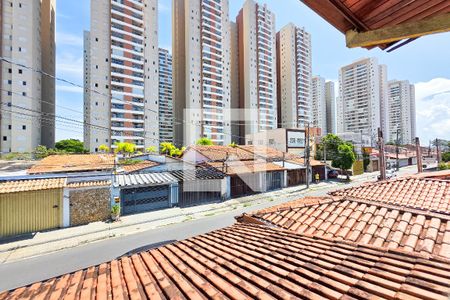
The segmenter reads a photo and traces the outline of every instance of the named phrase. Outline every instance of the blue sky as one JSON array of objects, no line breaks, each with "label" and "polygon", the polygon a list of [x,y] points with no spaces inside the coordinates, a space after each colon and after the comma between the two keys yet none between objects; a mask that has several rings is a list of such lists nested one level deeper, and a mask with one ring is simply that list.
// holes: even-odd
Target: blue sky
[{"label": "blue sky", "polygon": [[[257,2],[267,3],[268,7],[275,13],[277,30],[290,22],[305,28],[312,34],[313,66],[313,73],[324,77],[329,80],[336,80],[338,76],[338,69],[342,66],[362,57],[377,57],[379,62],[388,65],[388,79],[407,79],[416,85],[417,119],[417,130],[423,144],[436,137],[450,139],[450,57],[448,53],[450,46],[450,33],[440,34],[423,37],[391,53],[387,53],[380,50],[350,49],[346,48],[344,35],[326,22],[298,0],[269,0]],[[90,17],[90,0],[77,1],[59,0],[57,6],[57,76],[82,85],[83,81],[83,31],[89,29]],[[82,120],[83,100],[82,90],[57,82],[57,114],[66,117]],[[159,0],[159,41],[160,47],[171,48],[171,0]],[[57,139],[72,138],[82,139],[82,126],[75,127],[57,124]],[[230,19],[234,20],[244,0],[230,0]]]}]

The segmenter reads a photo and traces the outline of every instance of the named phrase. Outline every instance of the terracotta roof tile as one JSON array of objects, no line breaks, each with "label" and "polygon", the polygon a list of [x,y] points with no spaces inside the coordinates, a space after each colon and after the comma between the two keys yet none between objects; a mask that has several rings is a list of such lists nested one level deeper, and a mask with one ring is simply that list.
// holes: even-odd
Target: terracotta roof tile
[{"label": "terracotta roof tile", "polygon": [[351,197],[357,199],[361,199],[380,202],[414,208],[450,214],[450,181],[433,179],[408,177],[394,180],[364,184],[359,186],[332,192],[330,195],[342,197]]},{"label": "terracotta roof tile", "polygon": [[110,180],[100,180],[98,181],[93,181],[75,182],[71,182],[66,184],[66,187],[71,188],[93,187],[104,186],[108,186],[112,183],[111,182]]},{"label": "terracotta roof tile", "polygon": [[148,168],[149,168],[160,165],[159,164],[159,163],[151,161],[142,161],[137,163],[128,165],[123,165],[121,166],[126,173],[130,173],[142,170]]},{"label": "terracotta roof tile", "polygon": [[354,242],[361,244],[387,248],[396,248],[407,251],[442,256],[450,258],[450,254],[448,250],[450,246],[450,215],[446,214],[436,213],[366,200],[310,197],[289,202],[253,213],[250,217],[299,233],[319,237],[323,237]]},{"label": "terracotta roof tile", "polygon": [[49,178],[47,179],[36,179],[24,180],[12,181],[0,182],[0,194],[19,192],[30,191],[42,190],[62,188],[65,186],[66,178]]},{"label": "terracotta roof tile", "polygon": [[241,174],[261,172],[278,171],[282,171],[286,169],[273,163],[260,160],[252,160],[250,161],[238,161],[216,162],[211,162],[205,163],[209,166],[214,168],[219,171],[229,175]]},{"label": "terracotta roof tile", "polygon": [[112,170],[114,166],[114,156],[111,154],[74,154],[72,155],[52,155],[45,158],[40,161],[35,165],[31,167],[28,171],[29,174],[56,173],[71,172],[94,171]]},{"label": "terracotta roof tile", "polygon": [[238,224],[155,249],[125,257],[75,272],[0,294],[0,298],[34,298],[38,295],[44,298],[98,299],[103,298],[134,299],[149,298],[153,299],[212,298],[248,299],[311,298],[348,299],[352,297],[362,297],[366,299],[377,297],[394,298],[407,298],[418,297],[434,299],[447,299],[450,294],[450,260],[432,256],[426,257],[419,254],[392,250],[387,251],[381,248],[300,235],[289,231],[260,225]]}]

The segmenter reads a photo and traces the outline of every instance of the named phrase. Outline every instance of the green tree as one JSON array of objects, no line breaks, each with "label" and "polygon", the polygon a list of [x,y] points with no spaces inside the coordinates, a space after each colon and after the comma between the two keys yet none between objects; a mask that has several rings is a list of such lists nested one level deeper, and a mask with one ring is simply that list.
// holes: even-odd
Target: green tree
[{"label": "green tree", "polygon": [[236,148],[238,145],[234,142],[233,142],[228,145],[229,146],[233,148]]},{"label": "green tree", "polygon": [[36,147],[33,152],[33,156],[37,159],[42,159],[50,155],[49,154],[47,147],[43,145],[40,145]]},{"label": "green tree", "polygon": [[85,153],[86,151],[84,147],[84,143],[79,140],[75,139],[68,139],[59,141],[55,144],[55,148],[58,150],[67,152],[68,153]]},{"label": "green tree", "polygon": [[106,153],[110,151],[110,149],[107,145],[103,144],[101,145],[100,145],[98,149],[102,152]]},{"label": "green tree", "polygon": [[450,162],[450,152],[446,152],[442,154],[442,161],[446,162]]},{"label": "green tree", "polygon": [[196,141],[197,146],[198,145],[203,145],[208,146],[213,145],[213,143],[210,138],[204,137],[203,137]]},{"label": "green tree", "polygon": [[349,179],[349,175],[347,171],[347,170],[351,168],[356,159],[353,149],[352,145],[348,143],[345,143],[338,146],[338,151],[337,155],[332,161],[332,166],[341,169],[343,173],[345,171],[347,178],[348,181]]},{"label": "green tree", "polygon": [[151,146],[149,147],[148,147],[145,149],[147,153],[157,153],[157,149],[156,146]]},{"label": "green tree", "polygon": [[170,155],[170,153],[173,149],[177,149],[176,148],[172,143],[168,142],[162,142],[160,145],[162,155],[163,154]]},{"label": "green tree", "polygon": [[326,152],[326,156],[327,160],[332,160],[338,156],[338,147],[346,142],[343,140],[338,136],[334,134],[327,134],[326,136],[322,137],[322,141],[321,142],[318,146],[318,148],[316,152],[316,158],[317,160],[321,160],[323,159],[323,155],[324,149],[325,147]]},{"label": "green tree", "polygon": [[135,153],[136,149],[136,145],[132,143],[124,142],[123,142],[116,143],[116,147],[117,146],[115,150],[116,153],[121,153],[125,155],[125,156],[129,156],[134,153]]}]

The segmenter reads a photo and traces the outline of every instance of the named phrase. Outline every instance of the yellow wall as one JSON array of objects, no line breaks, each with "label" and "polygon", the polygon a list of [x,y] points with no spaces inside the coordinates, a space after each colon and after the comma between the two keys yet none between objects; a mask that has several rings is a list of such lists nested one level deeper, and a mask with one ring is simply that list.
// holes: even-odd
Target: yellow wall
[{"label": "yellow wall", "polygon": [[51,189],[45,190],[0,194],[0,236],[6,236],[33,232],[60,227],[63,225],[63,189]]},{"label": "yellow wall", "polygon": [[360,161],[355,161],[352,168],[353,172],[353,175],[360,175],[364,173],[364,165],[362,160],[358,160]]}]

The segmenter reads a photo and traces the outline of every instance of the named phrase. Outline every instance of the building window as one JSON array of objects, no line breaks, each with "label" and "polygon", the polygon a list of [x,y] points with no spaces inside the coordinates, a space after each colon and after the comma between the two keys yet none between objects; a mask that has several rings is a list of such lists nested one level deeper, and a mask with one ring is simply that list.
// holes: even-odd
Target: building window
[{"label": "building window", "polygon": [[18,72],[20,74],[24,73],[23,72],[22,69],[19,69]]},{"label": "building window", "polygon": [[8,129],[11,130],[12,129],[12,125],[8,125]]},{"label": "building window", "polygon": [[22,95],[25,96],[27,95],[26,92],[22,92]]},{"label": "building window", "polygon": [[3,141],[7,141],[7,136],[3,136]]},{"label": "building window", "polygon": [[26,125],[23,125],[22,128],[24,130],[26,130]]},{"label": "building window", "polygon": [[23,81],[23,86],[26,86],[27,85],[26,81]]}]

